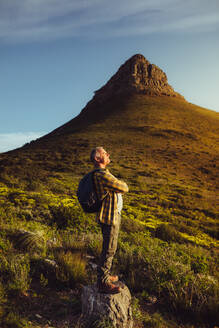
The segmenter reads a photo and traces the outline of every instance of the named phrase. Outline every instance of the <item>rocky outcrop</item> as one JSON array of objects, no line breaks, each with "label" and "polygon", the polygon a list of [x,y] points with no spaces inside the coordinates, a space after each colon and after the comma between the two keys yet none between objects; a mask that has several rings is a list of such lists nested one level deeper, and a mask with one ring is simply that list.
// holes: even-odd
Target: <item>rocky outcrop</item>
[{"label": "rocky outcrop", "polygon": [[[182,100],[185,100],[183,96],[176,92],[174,90],[168,83],[167,76],[160,68],[146,60],[144,56],[140,54],[136,54],[126,61],[105,85],[95,92],[94,97],[90,100],[77,117],[43,137],[44,139],[53,135],[60,135],[67,132],[71,132],[79,129],[85,126],[89,122],[93,122],[100,118],[107,113],[105,109],[107,103],[112,101],[116,98],[120,100],[127,100],[129,96],[137,94],[143,94],[149,96],[154,96],[159,97],[163,96],[170,97],[175,97]],[[110,113],[112,108],[109,109]]]},{"label": "rocky outcrop", "polygon": [[136,93],[144,94],[154,96],[165,96],[176,97],[184,99],[179,93],[175,92],[173,88],[168,84],[167,76],[160,68],[146,60],[144,56],[140,54],[137,54],[132,57],[123,64],[119,69],[115,75],[101,88],[95,92],[95,95],[92,101],[97,101],[101,103],[108,99],[112,97],[126,94],[128,95]]},{"label": "rocky outcrop", "polygon": [[131,295],[127,286],[123,285],[122,291],[117,294],[103,294],[98,292],[96,285],[91,286],[84,286],[82,293],[82,317],[84,322],[91,323],[92,321],[104,318],[112,323],[112,326],[116,328],[132,328],[133,326],[132,314],[131,305]]}]

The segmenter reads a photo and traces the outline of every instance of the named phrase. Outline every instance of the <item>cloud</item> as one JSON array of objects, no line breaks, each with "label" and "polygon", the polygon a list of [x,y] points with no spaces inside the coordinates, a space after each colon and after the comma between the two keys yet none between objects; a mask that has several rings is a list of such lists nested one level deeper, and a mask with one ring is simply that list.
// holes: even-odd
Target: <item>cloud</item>
[{"label": "cloud", "polygon": [[0,5],[0,41],[7,42],[39,41],[57,39],[67,37],[81,36],[92,37],[107,37],[137,35],[166,31],[183,30],[196,30],[200,28],[214,28],[219,26],[219,5],[218,0],[212,0],[209,2],[205,0],[134,0],[73,0],[20,0],[16,2],[13,0],[1,0]]},{"label": "cloud", "polygon": [[44,135],[45,135],[45,133],[39,132],[19,132],[17,133],[8,133],[0,134],[0,153],[3,152],[9,151],[22,146],[26,143],[36,139]]}]

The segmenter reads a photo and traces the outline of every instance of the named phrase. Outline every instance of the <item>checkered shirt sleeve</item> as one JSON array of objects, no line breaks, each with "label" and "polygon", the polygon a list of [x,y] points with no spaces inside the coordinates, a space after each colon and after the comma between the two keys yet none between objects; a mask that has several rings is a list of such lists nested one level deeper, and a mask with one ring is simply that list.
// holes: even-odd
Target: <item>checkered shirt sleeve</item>
[{"label": "checkered shirt sleeve", "polygon": [[97,214],[97,220],[108,225],[115,224],[118,218],[117,197],[117,193],[123,193],[128,192],[128,188],[127,184],[123,181],[118,179],[111,174],[108,170],[104,169],[100,169],[94,173],[94,180],[97,192],[99,199],[103,199],[102,206],[100,210]]}]

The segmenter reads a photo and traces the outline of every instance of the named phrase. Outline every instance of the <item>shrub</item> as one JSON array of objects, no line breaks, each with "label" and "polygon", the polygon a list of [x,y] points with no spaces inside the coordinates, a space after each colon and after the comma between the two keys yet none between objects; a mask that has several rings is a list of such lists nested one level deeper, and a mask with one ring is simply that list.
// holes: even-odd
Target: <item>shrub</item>
[{"label": "shrub", "polygon": [[218,283],[213,277],[206,275],[190,275],[185,284],[179,281],[171,281],[166,285],[168,292],[168,303],[177,311],[184,312],[188,313],[199,322],[205,321],[209,324],[216,325],[218,318],[219,296],[219,288]]},{"label": "shrub", "polygon": [[4,317],[3,324],[5,328],[28,328],[29,326],[29,325],[25,319],[21,318],[19,314],[14,311],[12,311],[8,313],[7,316]]},{"label": "shrub", "polygon": [[145,229],[144,225],[143,225],[135,220],[125,217],[122,220],[121,225],[121,229],[126,232],[141,232],[145,230]]},{"label": "shrub", "polygon": [[97,226],[94,219],[92,215],[87,215],[83,212],[79,206],[73,203],[74,204],[63,204],[53,205],[49,207],[51,214],[53,218],[53,222],[56,224],[58,229],[64,229],[68,228],[73,231],[81,232],[96,231],[97,227],[95,226]]},{"label": "shrub", "polygon": [[58,280],[66,284],[71,287],[74,287],[79,284],[84,283],[85,283],[87,279],[86,262],[85,260],[80,253],[73,253],[69,251],[65,252],[64,251],[60,251],[55,254],[55,259],[58,266],[56,269],[56,276]]},{"label": "shrub", "polygon": [[191,262],[191,268],[194,272],[195,273],[206,273],[208,270],[208,262],[206,257],[205,256],[197,255],[193,255],[193,258]]},{"label": "shrub", "polygon": [[1,258],[0,267],[0,275],[2,281],[6,287],[6,288],[10,294],[17,294],[22,293],[28,290],[30,285],[31,280],[29,276],[30,268],[29,258],[30,257],[19,254],[9,254],[6,259],[5,255]]},{"label": "shrub", "polygon": [[98,234],[91,234],[91,233],[87,235],[87,248],[88,252],[92,254],[94,256],[98,258],[99,258],[102,250],[102,237],[100,233]]},{"label": "shrub", "polygon": [[43,259],[36,257],[38,258],[32,258],[30,262],[30,265],[31,269],[30,274],[33,280],[36,282],[40,283],[40,285],[44,287],[48,285],[52,287],[57,285],[56,273],[57,265],[55,261],[53,260],[47,259]]},{"label": "shrub", "polygon": [[68,231],[66,232],[62,232],[57,234],[56,241],[57,246],[61,247],[66,251],[74,251],[82,253],[87,253],[87,252],[93,255],[94,256],[99,257],[102,247],[102,238],[101,233],[94,233],[90,232],[86,233],[79,233],[72,231]]},{"label": "shrub", "polygon": [[65,250],[78,250],[82,251],[86,249],[87,245],[87,240],[86,242],[87,237],[83,234],[80,234],[76,232],[72,233],[74,232],[66,231],[68,232],[60,232],[57,237],[59,241],[58,241],[60,245]]},{"label": "shrub", "polygon": [[17,248],[24,251],[35,252],[41,252],[44,250],[45,252],[46,245],[45,240],[43,236],[40,232],[32,232],[24,230],[18,230],[16,231],[11,233],[11,238],[16,248]]},{"label": "shrub", "polygon": [[106,316],[104,316],[96,320],[92,323],[90,327],[93,328],[113,328],[114,326],[111,319]]},{"label": "shrub", "polygon": [[180,234],[174,227],[169,224],[162,224],[156,228],[155,235],[158,238],[165,241],[172,241],[181,243],[184,242],[184,239]]},{"label": "shrub", "polygon": [[159,313],[156,312],[150,315],[151,314],[148,314],[144,315],[143,321],[144,325],[145,328],[166,328],[168,327],[167,324]]},{"label": "shrub", "polygon": [[10,247],[11,249],[11,245],[9,241],[9,239],[8,241],[5,237],[3,238],[0,237],[0,251],[7,251]]},{"label": "shrub", "polygon": [[[203,251],[201,254],[201,248],[191,247],[187,247],[175,244],[170,245],[150,237],[141,233],[134,233],[125,237],[127,241],[123,242],[120,241],[115,261],[117,268],[122,274],[129,287],[134,291],[140,291],[145,290],[149,293],[165,298],[165,303],[168,307],[181,313],[185,312],[191,314],[198,321],[207,318],[207,312],[211,313],[211,322],[216,323],[217,314],[216,308],[218,305],[218,299],[219,288],[217,279],[209,275],[209,265]],[[203,272],[201,273],[194,273],[194,269]],[[199,260],[195,262],[196,257]]]},{"label": "shrub", "polygon": [[4,287],[1,281],[0,282],[0,323],[2,318],[3,317],[5,312],[4,310],[4,306],[7,301],[5,288]]},{"label": "shrub", "polygon": [[123,242],[119,241],[118,251],[117,252],[116,257],[114,261],[114,265],[124,277],[124,278],[131,289],[135,291],[141,290],[145,285],[144,277],[145,271],[145,267],[144,258],[142,252],[142,247],[139,247],[135,245],[131,245],[127,242]]},{"label": "shrub", "polygon": [[143,317],[140,307],[139,303],[139,299],[135,297],[132,297],[131,306],[132,304],[132,311],[133,319],[137,320],[142,321]]}]

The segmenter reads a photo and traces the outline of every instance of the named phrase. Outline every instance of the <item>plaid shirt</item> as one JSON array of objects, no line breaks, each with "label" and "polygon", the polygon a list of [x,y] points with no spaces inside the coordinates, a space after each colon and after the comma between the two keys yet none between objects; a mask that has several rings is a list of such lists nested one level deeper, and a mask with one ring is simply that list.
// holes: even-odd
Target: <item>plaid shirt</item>
[{"label": "plaid shirt", "polygon": [[100,210],[97,214],[97,221],[110,225],[115,224],[118,219],[117,195],[117,193],[123,193],[128,192],[128,187],[126,183],[118,179],[111,174],[108,169],[98,169],[94,174],[94,181],[99,199],[103,199],[102,206]]}]

